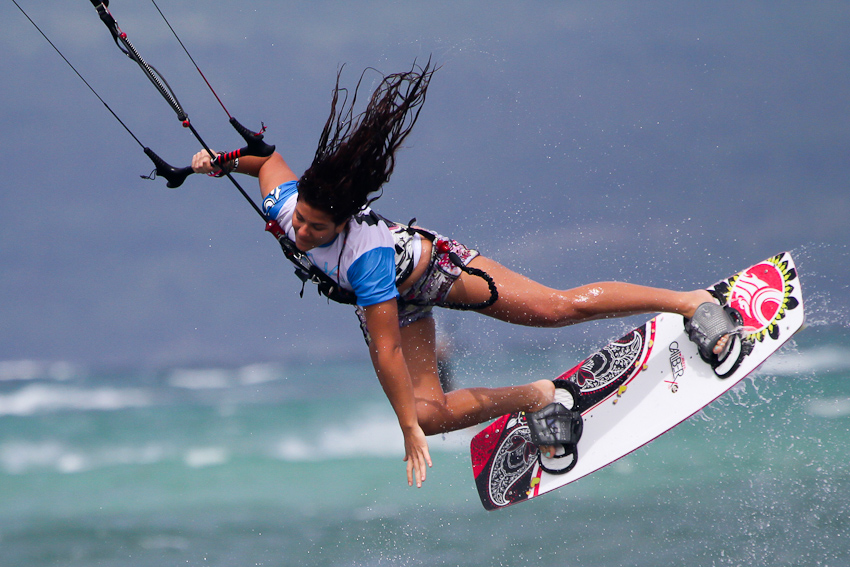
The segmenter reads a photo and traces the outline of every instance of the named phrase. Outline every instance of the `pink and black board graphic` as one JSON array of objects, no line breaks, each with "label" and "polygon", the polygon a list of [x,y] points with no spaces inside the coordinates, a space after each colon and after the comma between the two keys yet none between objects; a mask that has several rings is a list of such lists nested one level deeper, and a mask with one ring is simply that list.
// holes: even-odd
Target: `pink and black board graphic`
[{"label": "pink and black board graphic", "polygon": [[785,317],[787,312],[799,308],[799,301],[791,295],[795,290],[794,286],[798,285],[796,269],[791,267],[784,252],[716,284],[713,288],[714,295],[740,312],[744,317],[745,340],[750,342],[763,341],[767,337],[774,340],[780,340],[780,321]]},{"label": "pink and black board graphic", "polygon": [[[531,443],[530,436],[524,412],[503,416],[476,435],[472,442],[472,458],[473,472],[480,497],[485,508],[490,510],[506,506],[529,498],[533,492],[534,478],[538,453],[537,447]],[[617,395],[618,391],[637,375],[650,350],[654,331],[654,320],[605,347],[562,375],[557,379],[574,381],[581,387],[581,397],[579,405],[584,413],[604,400]]]},{"label": "pink and black board graphic", "polygon": [[528,498],[528,494],[537,457],[538,449],[531,441],[528,427],[523,412],[502,416],[475,437],[479,442],[472,445],[472,464],[479,495],[485,508],[489,510],[500,508]]},{"label": "pink and black board graphic", "polygon": [[557,378],[563,380],[570,380],[578,384],[582,390],[579,406],[584,412],[614,394],[634,377],[651,349],[654,332],[654,320],[645,325],[635,329],[615,342],[611,343],[576,366]]},{"label": "pink and black board graphic", "polygon": [[[502,416],[475,436],[471,444],[473,473],[481,501],[486,509],[493,510],[526,500],[564,485],[612,462],[667,431],[715,399],[754,369],[802,327],[804,316],[798,277],[790,255],[782,253],[717,283],[708,289],[722,302],[736,308],[743,316],[742,348],[733,369],[723,378],[708,366],[702,368],[697,354],[690,355],[686,366],[684,353],[688,340],[679,318],[655,318],[589,357],[557,378],[569,380],[580,386],[581,395],[579,403],[585,420],[585,436],[579,443],[578,468],[582,466],[582,443],[592,442],[587,433],[597,427],[602,427],[599,432],[613,431],[623,420],[619,407],[627,413],[640,410],[653,425],[643,435],[627,436],[635,439],[635,445],[619,446],[609,452],[602,448],[594,453],[595,460],[576,475],[569,473],[558,477],[545,473],[538,465],[538,450],[531,442],[524,412]],[[688,379],[688,393],[699,383],[706,397],[704,403],[693,397],[696,405],[667,422],[662,414],[656,417],[656,404],[665,404],[674,414],[681,406],[679,401],[649,397],[645,399],[651,406],[634,406],[636,398],[627,398],[644,375],[649,380],[659,380],[666,385],[659,395],[675,395],[681,400],[679,379]],[[659,349],[653,348],[660,331],[663,319],[664,345]],[[655,396],[655,388],[648,390],[643,385],[639,391]],[[701,376],[697,382],[692,381],[695,375]],[[692,374],[685,377],[687,367]]]}]

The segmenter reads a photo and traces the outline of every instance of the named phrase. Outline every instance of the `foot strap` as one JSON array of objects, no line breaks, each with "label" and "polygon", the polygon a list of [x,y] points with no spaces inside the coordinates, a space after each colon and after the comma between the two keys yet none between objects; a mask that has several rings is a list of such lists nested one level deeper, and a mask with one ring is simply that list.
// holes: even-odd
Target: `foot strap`
[{"label": "foot strap", "polygon": [[[555,401],[537,412],[531,412],[526,415],[532,441],[536,446],[560,446],[561,450],[551,457],[544,457],[538,450],[538,462],[542,470],[551,474],[563,474],[570,471],[577,462],[577,445],[583,431],[583,422],[579,405],[580,387],[569,380],[555,380],[556,392]],[[549,465],[560,464],[557,468]]]},{"label": "foot strap", "polygon": [[[685,329],[691,341],[697,345],[701,358],[711,366],[719,377],[724,378],[730,375],[738,366],[742,357],[742,347],[741,334],[743,323],[743,318],[739,312],[730,306],[722,306],[712,302],[707,302],[700,305],[695,312],[692,318],[685,321]],[[728,337],[726,344],[722,352],[715,354],[714,349],[717,344],[724,337]]]}]

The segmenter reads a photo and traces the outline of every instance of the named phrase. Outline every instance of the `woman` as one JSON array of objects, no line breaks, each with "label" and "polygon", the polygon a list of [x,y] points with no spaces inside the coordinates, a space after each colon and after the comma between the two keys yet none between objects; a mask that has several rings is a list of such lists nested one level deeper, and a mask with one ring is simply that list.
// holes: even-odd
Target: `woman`
[{"label": "woman", "polygon": [[[700,304],[707,304],[711,323],[722,317],[721,331],[705,333],[698,324],[694,334],[704,355],[722,355],[735,326],[706,290],[679,292],[614,282],[596,283],[569,290],[557,290],[543,286],[454,241],[424,230],[386,221],[368,208],[393,171],[395,153],[416,121],[434,70],[429,65],[385,77],[361,115],[352,114],[358,89],[347,103],[347,92],[336,84],[329,117],[310,168],[299,178],[277,152],[267,158],[245,157],[226,165],[233,171],[258,177],[263,201],[263,210],[313,263],[345,290],[353,291],[375,372],[397,416],[403,434],[408,483],[421,486],[432,463],[425,436],[465,428],[514,411],[537,412],[554,403],[556,387],[550,379],[519,386],[463,389],[444,393],[438,377],[433,306],[469,306],[478,312],[510,323],[542,327],[558,327],[596,319],[657,312],[674,312],[691,319]],[[208,151],[194,155],[193,170],[203,173],[215,173]],[[555,450],[555,441],[539,449],[548,456]]]}]

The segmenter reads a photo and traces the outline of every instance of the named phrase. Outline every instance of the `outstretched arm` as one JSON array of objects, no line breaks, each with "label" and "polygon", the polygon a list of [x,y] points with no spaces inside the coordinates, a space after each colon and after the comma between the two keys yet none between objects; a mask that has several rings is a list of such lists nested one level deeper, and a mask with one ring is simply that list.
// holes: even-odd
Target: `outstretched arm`
[{"label": "outstretched arm", "polygon": [[432,466],[431,460],[425,435],[418,422],[412,381],[403,355],[396,300],[392,299],[365,308],[366,321],[372,340],[370,351],[377,376],[396,414],[404,437],[405,453],[404,459],[407,463],[408,484],[412,485],[415,480],[418,488],[426,478],[426,467]]},{"label": "outstretched arm", "polygon": [[[239,158],[237,167],[231,171],[258,177],[262,196],[263,199],[280,184],[297,179],[297,177],[279,153],[275,152],[267,157],[244,156]],[[192,168],[197,173],[211,173],[219,170],[213,165],[211,156],[207,151],[203,150],[193,155]]]}]

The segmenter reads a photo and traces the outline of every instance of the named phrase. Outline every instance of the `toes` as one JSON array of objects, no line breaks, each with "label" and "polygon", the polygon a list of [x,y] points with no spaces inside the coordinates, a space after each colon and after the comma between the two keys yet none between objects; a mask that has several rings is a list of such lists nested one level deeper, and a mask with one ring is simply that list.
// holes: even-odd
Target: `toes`
[{"label": "toes", "polygon": [[730,335],[725,335],[719,339],[713,349],[713,353],[716,355],[720,355],[723,352],[730,337]]}]

